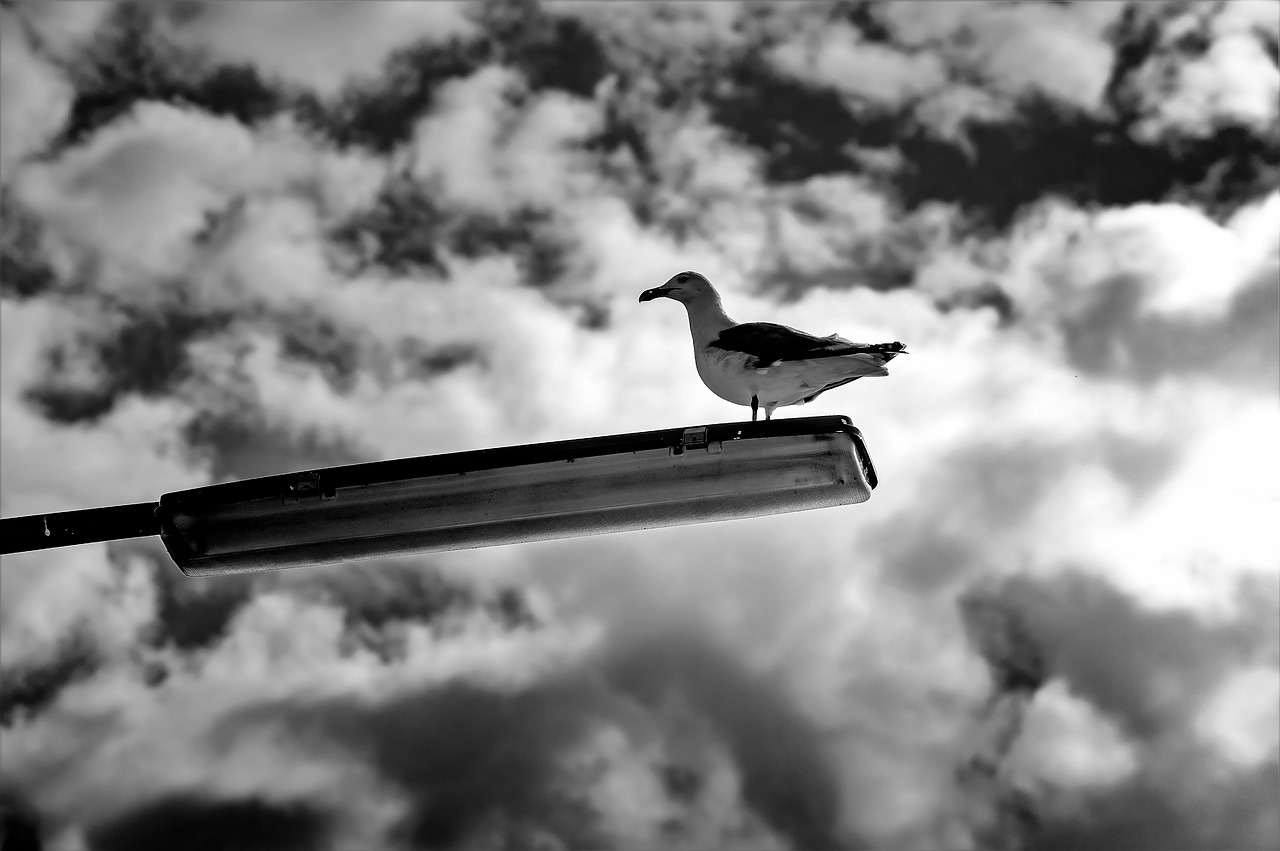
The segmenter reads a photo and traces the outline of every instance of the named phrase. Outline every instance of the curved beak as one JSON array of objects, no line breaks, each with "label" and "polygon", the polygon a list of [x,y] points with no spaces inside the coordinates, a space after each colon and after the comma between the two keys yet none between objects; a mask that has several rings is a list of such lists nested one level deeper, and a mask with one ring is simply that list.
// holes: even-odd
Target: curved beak
[{"label": "curved beak", "polygon": [[638,302],[641,303],[664,297],[669,297],[670,289],[663,287],[657,287],[645,291],[640,294]]}]

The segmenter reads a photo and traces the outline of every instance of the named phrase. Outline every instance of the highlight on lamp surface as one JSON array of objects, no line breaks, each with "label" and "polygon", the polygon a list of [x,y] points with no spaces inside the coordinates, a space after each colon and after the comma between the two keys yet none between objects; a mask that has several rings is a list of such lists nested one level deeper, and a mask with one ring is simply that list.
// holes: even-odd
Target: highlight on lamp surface
[{"label": "highlight on lamp surface", "polygon": [[[503,544],[721,520],[858,503],[868,500],[878,481],[860,433],[845,416],[721,424],[373,462],[224,483],[167,494],[155,506],[152,522],[138,516],[148,505],[128,506],[130,525],[115,538],[159,533],[173,561],[186,575],[210,575]],[[46,531],[62,514],[0,520],[6,533],[3,553],[111,538],[82,536],[50,543],[50,535],[38,536],[36,521]]]}]

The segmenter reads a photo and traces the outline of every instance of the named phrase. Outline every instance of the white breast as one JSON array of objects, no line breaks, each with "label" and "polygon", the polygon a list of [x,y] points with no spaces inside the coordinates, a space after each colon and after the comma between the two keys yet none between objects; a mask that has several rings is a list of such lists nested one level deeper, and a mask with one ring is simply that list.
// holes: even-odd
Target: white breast
[{"label": "white breast", "polygon": [[757,394],[753,386],[754,370],[748,370],[745,365],[751,356],[719,349],[711,349],[699,347],[695,349],[695,362],[698,373],[705,385],[718,396],[732,403],[742,405],[750,405],[752,396]]},{"label": "white breast", "polygon": [[796,404],[832,383],[853,375],[882,375],[887,371],[877,364],[841,357],[783,362],[763,369],[748,367],[748,362],[755,362],[752,356],[714,348],[701,348],[696,351],[695,358],[698,372],[706,386],[723,399],[739,405],[750,405],[752,396],[756,396],[761,406]]}]

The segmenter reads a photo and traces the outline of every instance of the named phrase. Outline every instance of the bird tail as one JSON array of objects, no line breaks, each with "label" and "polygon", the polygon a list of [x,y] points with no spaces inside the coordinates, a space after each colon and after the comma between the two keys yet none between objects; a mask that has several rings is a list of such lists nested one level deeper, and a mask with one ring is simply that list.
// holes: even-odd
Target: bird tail
[{"label": "bird tail", "polygon": [[905,346],[901,341],[891,343],[861,344],[850,343],[836,354],[836,358],[841,361],[861,363],[880,367],[880,371],[866,373],[866,375],[888,375],[884,367],[888,362],[898,355],[907,353]]},{"label": "bird tail", "polygon": [[840,355],[854,353],[886,354],[886,361],[899,354],[908,354],[904,343],[898,341],[887,343],[876,343],[870,344],[856,343],[836,334],[831,334],[824,338],[832,343],[826,350],[832,354]]},{"label": "bird tail", "polygon": [[810,402],[823,392],[865,377],[883,377],[889,374],[886,364],[899,354],[906,354],[905,345],[900,342],[864,345],[851,343],[846,351],[834,356],[811,362],[821,372],[827,374],[815,376],[821,381],[821,388],[801,401]]},{"label": "bird tail", "polygon": [[905,344],[901,342],[894,342],[890,343],[882,343],[862,345],[854,345],[857,350],[863,352],[883,355],[886,362],[899,354],[908,354]]}]

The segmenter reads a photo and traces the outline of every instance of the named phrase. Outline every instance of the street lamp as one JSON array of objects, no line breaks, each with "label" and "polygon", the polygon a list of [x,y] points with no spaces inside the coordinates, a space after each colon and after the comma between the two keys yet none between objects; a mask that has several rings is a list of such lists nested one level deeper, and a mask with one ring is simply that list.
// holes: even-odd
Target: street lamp
[{"label": "street lamp", "polygon": [[830,416],[707,425],[357,464],[225,483],[166,494],[157,502],[0,520],[0,552],[8,553],[62,545],[159,534],[175,564],[187,575],[201,576],[503,544],[739,518],[858,503],[868,500],[878,480],[859,431],[845,416]]}]

